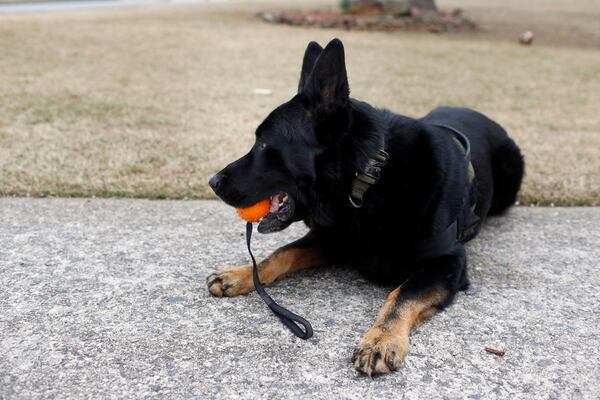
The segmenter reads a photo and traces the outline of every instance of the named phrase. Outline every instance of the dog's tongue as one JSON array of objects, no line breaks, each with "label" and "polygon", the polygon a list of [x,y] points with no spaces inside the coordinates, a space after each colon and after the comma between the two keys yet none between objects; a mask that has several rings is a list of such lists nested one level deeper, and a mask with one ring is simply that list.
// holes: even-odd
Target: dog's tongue
[{"label": "dog's tongue", "polygon": [[286,197],[285,193],[279,193],[271,197],[271,201],[269,213],[277,213],[279,210],[284,201],[285,195]]}]

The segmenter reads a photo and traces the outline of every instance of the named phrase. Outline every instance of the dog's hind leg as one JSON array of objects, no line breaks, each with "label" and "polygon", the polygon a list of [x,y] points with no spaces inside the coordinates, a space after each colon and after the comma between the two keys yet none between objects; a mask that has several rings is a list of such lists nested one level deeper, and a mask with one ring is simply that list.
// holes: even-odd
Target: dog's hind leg
[{"label": "dog's hind leg", "polygon": [[453,254],[444,256],[422,263],[419,269],[400,286],[390,293],[385,303],[379,312],[375,323],[363,337],[359,343],[353,355],[352,360],[356,369],[370,376],[387,373],[396,370],[408,352],[409,338],[411,331],[422,322],[431,317],[450,303],[458,290],[466,289],[468,282],[466,276],[466,260],[463,246],[458,244]]},{"label": "dog's hind leg", "polygon": [[[310,232],[304,237],[281,248],[258,264],[259,276],[260,281],[266,286],[288,274],[305,269],[321,266],[325,264],[316,240]],[[254,285],[252,275],[252,264],[243,266],[221,269],[207,277],[207,284],[209,292],[213,295],[219,297],[231,297],[248,293],[254,290]]]}]

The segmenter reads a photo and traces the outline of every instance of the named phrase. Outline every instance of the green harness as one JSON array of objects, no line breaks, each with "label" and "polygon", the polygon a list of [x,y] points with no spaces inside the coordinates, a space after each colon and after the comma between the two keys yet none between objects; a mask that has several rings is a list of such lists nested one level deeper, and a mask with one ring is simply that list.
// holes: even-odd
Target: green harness
[{"label": "green harness", "polygon": [[[467,170],[469,184],[463,195],[463,205],[461,213],[453,223],[442,232],[435,234],[415,247],[416,258],[427,259],[446,254],[452,250],[457,242],[464,243],[469,240],[476,234],[480,221],[479,217],[474,213],[476,206],[476,197],[472,195],[475,176],[475,171],[471,159],[471,149],[470,142],[464,134],[453,127],[443,124],[430,124],[433,126],[448,130],[453,134],[452,139],[461,151]],[[390,156],[385,150],[385,144],[383,136],[381,146],[374,156],[369,158],[363,170],[357,171],[352,182],[349,198],[350,205],[355,208],[361,208],[363,204],[363,197],[367,190],[379,180],[382,168],[387,164]]]}]

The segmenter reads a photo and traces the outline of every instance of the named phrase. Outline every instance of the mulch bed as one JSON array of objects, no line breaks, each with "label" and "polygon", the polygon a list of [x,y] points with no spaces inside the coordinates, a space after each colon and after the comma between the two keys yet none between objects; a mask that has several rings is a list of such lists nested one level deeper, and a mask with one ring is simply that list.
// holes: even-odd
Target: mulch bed
[{"label": "mulch bed", "polygon": [[329,11],[320,11],[304,12],[294,11],[276,12],[264,11],[256,15],[265,22],[298,26],[326,28],[339,28],[351,30],[396,31],[416,31],[440,33],[449,32],[470,32],[478,30],[478,26],[463,15],[462,10],[458,9],[450,12],[434,11],[422,11],[414,9],[405,15],[355,15]]}]

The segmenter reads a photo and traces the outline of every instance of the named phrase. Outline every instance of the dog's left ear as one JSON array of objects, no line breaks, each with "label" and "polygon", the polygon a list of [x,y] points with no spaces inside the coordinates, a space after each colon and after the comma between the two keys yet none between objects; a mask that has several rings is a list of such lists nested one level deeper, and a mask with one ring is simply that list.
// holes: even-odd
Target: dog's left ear
[{"label": "dog's left ear", "polygon": [[321,53],[305,83],[302,91],[310,100],[320,106],[341,106],[347,104],[349,97],[349,88],[345,64],[345,57],[343,43],[338,39],[333,39],[325,48]]},{"label": "dog's left ear", "polygon": [[310,74],[312,71],[316,61],[324,49],[318,43],[311,41],[306,48],[303,60],[301,74],[298,87],[298,92],[302,91]]}]

